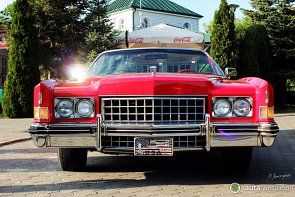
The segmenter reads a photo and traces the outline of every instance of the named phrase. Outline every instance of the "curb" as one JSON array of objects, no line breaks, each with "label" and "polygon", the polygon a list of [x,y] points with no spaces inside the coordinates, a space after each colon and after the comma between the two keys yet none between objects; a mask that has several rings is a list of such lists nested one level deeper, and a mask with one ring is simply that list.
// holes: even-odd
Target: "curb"
[{"label": "curb", "polygon": [[32,137],[26,137],[28,138],[24,138],[8,141],[4,142],[0,142],[0,147],[6,146],[9,145],[16,143],[28,141],[32,140]]},{"label": "curb", "polygon": [[295,114],[293,113],[288,113],[284,114],[275,114],[275,117],[284,117],[291,116],[295,116]]}]

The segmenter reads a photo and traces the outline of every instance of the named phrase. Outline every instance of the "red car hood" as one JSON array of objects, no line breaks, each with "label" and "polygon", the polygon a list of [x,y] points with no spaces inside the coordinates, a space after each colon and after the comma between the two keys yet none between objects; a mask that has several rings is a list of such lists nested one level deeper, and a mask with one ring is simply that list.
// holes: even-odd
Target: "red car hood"
[{"label": "red car hood", "polygon": [[251,95],[255,93],[255,87],[245,80],[237,80],[235,81],[226,79],[219,76],[212,75],[190,74],[157,73],[155,77],[150,73],[146,73],[142,74],[130,74],[114,75],[100,76],[93,78],[86,79],[85,81],[78,83],[70,83],[68,82],[55,80],[53,86],[55,96],[74,96],[76,95],[80,97],[87,96],[93,96],[132,95],[140,96],[141,95],[216,95],[223,95],[227,96],[235,94],[235,96],[244,95]]}]

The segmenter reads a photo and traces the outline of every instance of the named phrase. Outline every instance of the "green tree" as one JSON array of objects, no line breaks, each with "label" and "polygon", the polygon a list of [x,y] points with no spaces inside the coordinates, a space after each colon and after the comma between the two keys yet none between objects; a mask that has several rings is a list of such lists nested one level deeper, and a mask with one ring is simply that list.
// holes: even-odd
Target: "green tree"
[{"label": "green tree", "polygon": [[16,0],[14,7],[10,34],[11,36],[11,40],[9,52],[9,71],[4,85],[3,108],[4,115],[11,118],[24,117],[32,117],[33,113],[32,109],[33,103],[33,94],[34,88],[40,80],[38,65],[38,45],[36,31],[34,24],[31,7],[27,0]]},{"label": "green tree", "polygon": [[235,19],[235,30],[236,32],[240,30],[246,29],[252,25],[253,25],[252,21],[250,17],[246,16],[246,17],[241,18],[243,19]]},{"label": "green tree", "polygon": [[235,64],[234,44],[235,40],[235,36],[234,15],[234,9],[231,9],[228,4],[226,0],[221,0],[221,3],[219,8],[220,9],[215,12],[213,23],[213,28],[211,38],[211,45],[210,54],[222,68],[224,68],[228,66],[234,66]]},{"label": "green tree", "polygon": [[85,51],[87,55],[87,63],[89,64],[96,58],[98,54],[106,50],[112,49],[116,48],[118,44],[114,38],[119,32],[113,30],[113,25],[107,15],[107,0],[92,0],[88,2],[88,13],[89,13],[85,19],[85,21],[88,25],[87,31]]},{"label": "green tree", "polygon": [[272,69],[270,41],[266,30],[264,26],[255,24],[250,26],[246,24],[240,26],[236,28],[237,42],[237,49],[238,53],[237,58],[237,66],[239,77],[243,77],[254,76],[259,77],[265,79],[269,81],[272,80],[271,73]]},{"label": "green tree", "polygon": [[106,0],[58,0],[31,0],[34,4],[34,14],[37,18],[36,25],[38,28],[38,34],[44,56],[43,55],[42,70],[53,70],[58,72],[54,76],[64,76],[62,65],[68,65],[74,63],[85,63],[88,59],[92,59],[97,56],[97,54],[105,50],[114,48],[115,41],[113,36],[111,23],[109,21],[106,10],[107,2]]},{"label": "green tree", "polygon": [[265,26],[269,36],[271,43],[274,64],[274,68],[273,73],[276,74],[276,80],[275,87],[278,97],[277,96],[278,103],[284,105],[285,101],[286,89],[286,85],[287,79],[291,79],[295,78],[295,0],[251,0],[251,4],[254,10],[245,10],[245,14],[251,18],[253,22],[257,24],[261,24]]},{"label": "green tree", "polygon": [[207,33],[211,34],[213,30],[213,21],[212,20],[208,22],[208,25],[207,23],[203,23],[203,28]]},{"label": "green tree", "polygon": [[74,63],[77,59],[81,48],[85,42],[86,31],[88,24],[84,21],[87,10],[88,3],[84,0],[32,0],[34,7],[33,12],[36,19],[35,27],[37,27],[38,35],[41,45],[41,49],[43,53],[42,70],[56,70],[55,77],[63,76],[63,72],[62,65],[66,65]]}]

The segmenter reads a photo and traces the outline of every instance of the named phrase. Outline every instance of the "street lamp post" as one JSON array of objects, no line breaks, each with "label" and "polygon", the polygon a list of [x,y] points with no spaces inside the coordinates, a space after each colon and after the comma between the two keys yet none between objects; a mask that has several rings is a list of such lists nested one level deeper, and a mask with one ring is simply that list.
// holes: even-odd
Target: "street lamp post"
[{"label": "street lamp post", "polygon": [[237,4],[229,4],[229,6],[232,10],[233,8],[234,13],[236,10],[236,9],[240,6]]}]

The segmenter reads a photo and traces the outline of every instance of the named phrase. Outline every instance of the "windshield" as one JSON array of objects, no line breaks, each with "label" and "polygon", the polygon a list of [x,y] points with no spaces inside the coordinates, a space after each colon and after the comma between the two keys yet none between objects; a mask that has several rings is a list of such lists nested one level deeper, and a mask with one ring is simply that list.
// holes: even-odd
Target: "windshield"
[{"label": "windshield", "polygon": [[104,53],[97,58],[87,71],[86,74],[89,77],[100,75],[120,74],[129,73],[145,73],[150,72],[150,69],[152,66],[157,68],[157,72],[170,73],[194,73],[198,74],[202,73],[207,74],[223,75],[222,71],[214,61],[202,51],[190,50],[166,49],[137,49],[133,50],[125,50],[111,51]]}]

